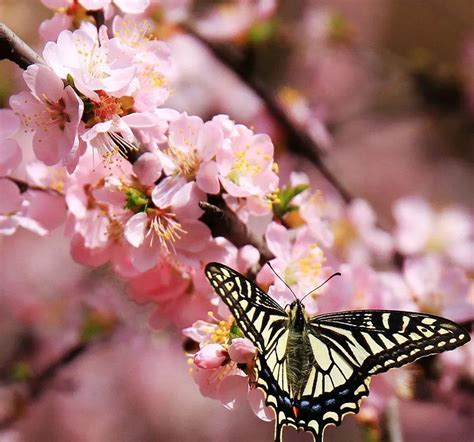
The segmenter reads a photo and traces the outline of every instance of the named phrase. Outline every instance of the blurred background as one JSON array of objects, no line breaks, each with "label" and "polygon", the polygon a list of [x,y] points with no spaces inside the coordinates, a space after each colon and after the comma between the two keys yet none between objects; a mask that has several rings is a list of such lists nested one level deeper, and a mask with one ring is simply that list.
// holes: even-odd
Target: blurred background
[{"label": "blurred background", "polygon": [[[352,195],[368,199],[386,227],[392,225],[392,201],[407,195],[423,195],[436,206],[460,204],[472,208],[474,201],[474,8],[471,0],[384,0],[280,1],[270,13],[247,15],[240,12],[247,2],[193,1],[154,3],[157,18],[169,13],[168,19],[157,19],[157,30],[171,44],[174,64],[174,94],[166,105],[207,119],[220,112],[274,138],[281,169],[305,170],[319,189],[329,189],[317,170],[306,159],[294,154],[259,97],[237,75],[215,58],[209,48],[217,47],[244,63],[246,76],[256,80],[285,109],[294,123],[311,136],[329,169]],[[189,374],[181,333],[172,329],[157,331],[147,325],[151,307],[134,304],[127,296],[124,284],[104,268],[90,270],[73,262],[61,228],[44,239],[24,230],[0,239],[0,441],[271,441],[274,425],[259,421],[248,408],[229,413],[216,401],[203,397]],[[473,394],[472,390],[445,403],[434,399],[402,401],[399,410],[404,441],[472,441],[474,436]],[[52,14],[37,0],[1,0],[0,19],[36,49],[42,45],[37,34],[38,24]],[[0,61],[0,108],[8,105],[8,96],[22,88],[21,70],[9,61]],[[326,441],[370,441],[351,416],[345,419],[341,430],[327,429]],[[210,44],[204,44],[175,24],[183,17]],[[30,402],[22,401],[23,382],[38,373]],[[285,441],[311,441],[310,435],[287,430]]]}]

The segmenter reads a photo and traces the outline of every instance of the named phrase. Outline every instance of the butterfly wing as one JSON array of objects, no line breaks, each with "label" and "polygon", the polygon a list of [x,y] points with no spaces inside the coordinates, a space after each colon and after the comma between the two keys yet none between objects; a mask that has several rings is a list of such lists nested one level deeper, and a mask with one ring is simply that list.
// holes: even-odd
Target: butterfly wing
[{"label": "butterfly wing", "polygon": [[419,358],[455,348],[469,341],[470,337],[462,327],[447,319],[425,314],[397,311],[351,311],[320,315],[312,318],[308,325],[308,336],[316,363],[310,371],[298,406],[299,410],[294,425],[312,433],[316,440],[321,441],[324,428],[328,425],[339,425],[345,414],[358,412],[361,399],[369,393],[368,387],[371,376],[414,361]]},{"label": "butterfly wing", "polygon": [[244,334],[258,349],[262,353],[266,353],[280,338],[284,331],[283,325],[287,318],[287,314],[281,306],[252,282],[234,270],[220,263],[209,263],[205,269],[205,273],[210,283],[227,306],[234,317],[237,324]]},{"label": "butterfly wing", "polygon": [[286,418],[292,414],[292,405],[290,397],[288,384],[286,351],[288,336],[288,330],[287,326],[288,314],[282,309],[280,305],[248,279],[228,267],[218,263],[211,263],[206,266],[205,273],[211,284],[230,310],[237,324],[247,338],[251,340],[258,350],[258,355],[255,368],[257,386],[265,392],[266,404],[273,408],[276,416],[275,433],[275,440],[281,440],[281,430],[283,425],[291,425],[292,422]]}]

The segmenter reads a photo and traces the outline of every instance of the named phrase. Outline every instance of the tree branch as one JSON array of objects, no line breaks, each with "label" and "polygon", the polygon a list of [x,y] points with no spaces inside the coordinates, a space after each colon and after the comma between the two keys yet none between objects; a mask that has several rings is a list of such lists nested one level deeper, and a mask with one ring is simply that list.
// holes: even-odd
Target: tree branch
[{"label": "tree branch", "polygon": [[263,265],[274,257],[265,242],[261,238],[256,236],[249,231],[245,223],[240,220],[235,212],[230,209],[220,195],[209,195],[208,202],[201,201],[199,205],[205,212],[200,219],[203,222],[210,228],[214,237],[219,236],[223,236],[233,243],[237,247],[242,247],[248,244],[252,245],[258,249],[260,253],[260,264]]},{"label": "tree branch", "polygon": [[81,340],[67,350],[56,360],[52,362],[40,372],[22,384],[17,384],[24,388],[14,390],[12,394],[12,411],[0,420],[0,430],[7,429],[23,416],[30,402],[38,400],[50,383],[59,373],[63,369],[78,359],[93,347],[97,343],[108,339],[113,335],[114,327],[95,339]]},{"label": "tree branch", "polygon": [[247,70],[237,58],[221,47],[207,40],[190,27],[182,24],[183,30],[193,37],[210,50],[215,57],[224,65],[238,76],[262,101],[270,114],[279,125],[286,132],[288,149],[305,157],[310,160],[325,178],[335,189],[346,203],[350,201],[354,198],[337,179],[327,167],[321,158],[320,149],[309,136],[308,134],[296,127],[274,97],[269,93],[260,81],[247,73]]},{"label": "tree branch", "polygon": [[20,68],[25,69],[30,65],[36,63],[44,64],[45,63],[41,56],[28,45],[18,36],[2,22],[0,22],[0,59],[7,59],[12,61],[17,64]]}]

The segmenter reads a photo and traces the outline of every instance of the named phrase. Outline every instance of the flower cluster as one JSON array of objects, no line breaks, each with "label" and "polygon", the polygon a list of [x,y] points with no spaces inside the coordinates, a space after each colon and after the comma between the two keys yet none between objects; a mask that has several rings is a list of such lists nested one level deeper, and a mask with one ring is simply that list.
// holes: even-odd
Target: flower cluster
[{"label": "flower cluster", "polygon": [[[461,207],[434,208],[425,200],[414,196],[396,201],[393,208],[395,226],[390,230],[381,229],[374,209],[362,198],[346,204],[332,194],[318,191],[310,172],[279,171],[271,138],[221,114],[206,120],[168,106],[173,73],[171,46],[153,36],[154,24],[144,13],[150,5],[148,0],[126,1],[43,1],[47,6],[64,8],[42,25],[44,64],[32,64],[22,73],[27,89],[10,97],[10,109],[0,110],[0,234],[12,235],[19,225],[43,236],[63,223],[73,259],[89,268],[106,264],[127,284],[128,296],[137,303],[153,305],[150,324],[159,330],[171,325],[182,330],[194,351],[188,352],[192,375],[203,395],[218,399],[229,409],[248,401],[253,411],[264,421],[274,418],[252,378],[256,351],[204,277],[203,267],[210,261],[219,261],[250,277],[283,307],[307,294],[304,305],[309,314],[352,309],[394,309],[429,312],[462,322],[474,318],[472,271],[474,267],[474,233],[471,215]],[[410,395],[401,385],[412,374],[401,372],[379,382],[362,415],[366,421],[376,420],[392,395]],[[326,130],[304,101],[287,92],[280,98],[301,128],[312,128],[311,137],[327,147],[332,143]],[[262,20],[274,10],[274,2],[257,1],[252,7],[246,1],[232,9],[243,17],[230,34],[233,38],[253,24],[253,15]],[[210,213],[224,224],[225,212],[231,212],[243,232],[240,238],[216,232],[206,216]],[[449,375],[444,384],[453,386],[464,373],[463,358],[446,356],[441,362]],[[106,24],[96,28],[86,11],[103,11]],[[343,277],[313,292],[314,288],[338,270]],[[18,179],[20,162],[31,150],[34,158],[27,160],[22,180]],[[217,17],[212,13],[200,23],[207,28]],[[285,284],[265,264],[268,260]],[[214,38],[221,38],[220,29],[214,29]]]}]

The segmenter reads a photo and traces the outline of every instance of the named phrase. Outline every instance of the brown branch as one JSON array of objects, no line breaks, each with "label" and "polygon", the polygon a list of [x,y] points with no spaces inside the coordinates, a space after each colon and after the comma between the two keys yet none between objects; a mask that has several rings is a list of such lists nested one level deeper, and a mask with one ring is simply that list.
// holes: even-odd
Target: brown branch
[{"label": "brown branch", "polygon": [[270,94],[259,80],[248,74],[246,69],[238,59],[220,46],[207,40],[189,26],[182,25],[183,29],[211,51],[214,56],[217,59],[230,70],[234,72],[246,86],[250,88],[262,101],[265,105],[269,113],[284,131],[286,133],[288,148],[292,151],[305,157],[311,161],[325,178],[335,189],[346,203],[350,201],[354,198],[337,179],[327,167],[321,158],[320,149],[309,136],[306,132],[295,126],[287,114],[282,108],[274,97]]},{"label": "brown branch", "polygon": [[45,63],[41,56],[2,22],[0,22],[0,59],[7,59],[12,61],[17,64],[20,68],[25,69],[30,65],[36,63],[44,64]]},{"label": "brown branch", "polygon": [[220,195],[209,195],[208,202],[201,201],[199,205],[205,212],[200,219],[203,222],[210,228],[214,237],[221,236],[225,237],[237,247],[242,247],[248,244],[252,245],[258,249],[260,253],[260,265],[274,258],[264,240],[250,232],[245,223],[238,218],[237,214],[230,209]]}]

